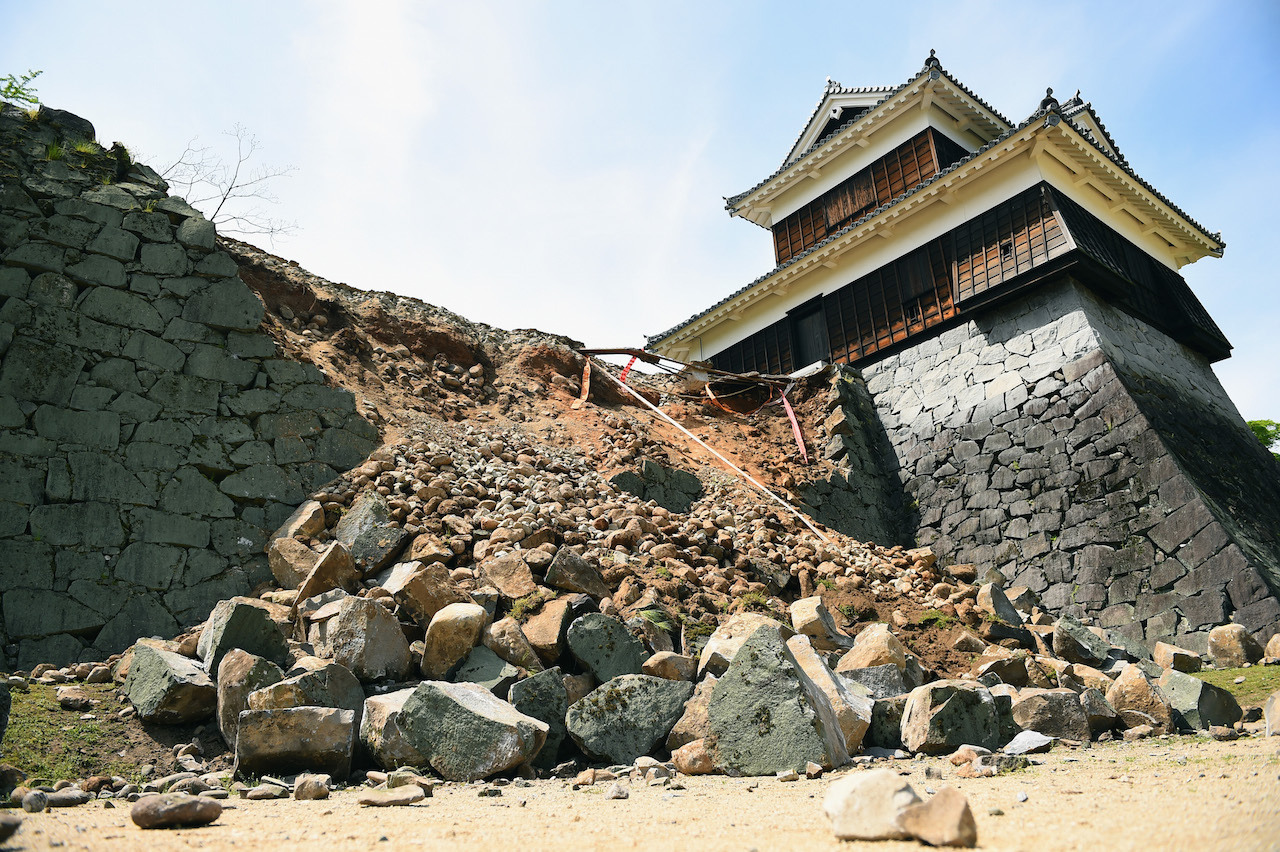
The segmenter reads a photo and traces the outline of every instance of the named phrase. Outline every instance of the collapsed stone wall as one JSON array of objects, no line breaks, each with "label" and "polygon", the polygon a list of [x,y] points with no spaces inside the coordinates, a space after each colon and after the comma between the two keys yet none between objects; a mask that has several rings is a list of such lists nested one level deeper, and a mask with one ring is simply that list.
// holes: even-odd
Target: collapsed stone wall
[{"label": "collapsed stone wall", "polygon": [[1205,359],[1160,332],[1096,299],[1080,282],[1065,279],[862,369],[917,521],[919,544],[930,545],[944,562],[992,566],[1008,584],[1027,585],[1052,611],[1091,615],[1100,625],[1149,645],[1162,638],[1204,652],[1208,629],[1233,617],[1264,640],[1280,628],[1280,540],[1280,467],[1250,433]]},{"label": "collapsed stone wall", "polygon": [[267,536],[317,487],[364,460],[378,442],[378,430],[357,414],[352,394],[329,385],[315,366],[281,359],[271,337],[259,330],[264,306],[238,277],[236,263],[216,246],[215,226],[180,199],[166,196],[166,186],[153,170],[129,162],[122,149],[104,151],[93,143],[93,125],[69,114],[43,108],[36,118],[5,104],[0,111],[0,573],[0,668],[104,658],[146,635],[170,636],[204,619],[214,604],[270,577],[263,548]]}]

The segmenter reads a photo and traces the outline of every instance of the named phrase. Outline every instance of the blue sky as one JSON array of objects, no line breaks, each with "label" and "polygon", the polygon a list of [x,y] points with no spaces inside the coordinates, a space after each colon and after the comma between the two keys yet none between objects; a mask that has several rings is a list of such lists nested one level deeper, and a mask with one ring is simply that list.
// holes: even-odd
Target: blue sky
[{"label": "blue sky", "polygon": [[262,164],[296,166],[293,176],[276,182],[273,216],[298,222],[300,230],[273,250],[332,281],[415,296],[490,325],[562,333],[596,346],[638,346],[772,267],[768,233],[726,214],[722,201],[775,170],[818,100],[828,75],[846,85],[894,85],[914,75],[933,47],[949,72],[1015,122],[1033,112],[1048,85],[1065,98],[1082,88],[1136,171],[1227,243],[1226,256],[1183,268],[1189,282],[1236,348],[1215,370],[1246,418],[1280,418],[1280,303],[1270,230],[1280,136],[1274,81],[1280,68],[1280,3],[787,3],[281,2],[29,4],[0,0],[0,74],[43,68],[37,87],[42,101],[90,118],[104,143],[119,139],[157,168],[175,159],[190,139],[218,146],[237,122],[258,135]]}]

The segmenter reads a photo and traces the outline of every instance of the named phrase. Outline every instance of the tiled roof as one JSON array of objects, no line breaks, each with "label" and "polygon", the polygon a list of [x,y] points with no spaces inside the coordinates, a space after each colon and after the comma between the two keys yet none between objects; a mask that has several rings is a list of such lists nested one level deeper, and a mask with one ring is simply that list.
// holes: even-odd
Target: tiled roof
[{"label": "tiled roof", "polygon": [[[1037,110],[1025,120],[993,139],[971,154],[940,171],[928,179],[882,205],[878,206],[807,249],[798,253],[719,301],[660,334],[646,337],[646,347],[662,341],[681,329],[732,301],[766,280],[800,261],[877,216],[930,186],[1046,116],[1048,110]],[[1193,226],[1225,247],[1219,232],[1210,232],[1135,172],[1112,143],[1113,155],[1068,117],[1066,123],[1084,140],[1136,182]],[[1087,109],[1105,135],[1105,129],[1088,103],[1068,108],[1073,116]],[[1006,119],[962,86],[952,80],[955,85],[1007,124]],[[729,200],[729,204],[761,187],[781,173],[781,169],[755,187]],[[913,78],[893,93],[911,84],[917,78]]]},{"label": "tiled roof", "polygon": [[[874,87],[846,88],[833,81],[829,81],[823,95],[798,135],[796,142],[804,135],[829,94],[885,93],[868,111],[872,111],[885,101],[893,97],[928,74],[932,68],[928,62],[922,71],[896,87]],[[726,199],[726,209],[732,210],[736,203],[771,182],[789,168],[802,160],[821,146],[827,137],[823,137],[799,154],[787,160],[773,173],[749,189]],[[1007,126],[1011,125],[1009,120],[964,85],[948,74],[940,64],[932,65],[958,90],[980,105]],[[842,132],[865,118],[866,112],[840,126],[836,133]]]}]

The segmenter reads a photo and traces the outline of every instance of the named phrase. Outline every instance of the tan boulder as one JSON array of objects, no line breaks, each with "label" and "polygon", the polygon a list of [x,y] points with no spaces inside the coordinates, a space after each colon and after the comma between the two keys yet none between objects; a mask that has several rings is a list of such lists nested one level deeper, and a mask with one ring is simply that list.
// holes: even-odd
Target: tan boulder
[{"label": "tan boulder", "polygon": [[298,588],[298,600],[304,600],[334,589],[341,589],[353,594],[361,588],[361,575],[356,568],[351,554],[347,547],[338,541],[330,543],[318,556],[314,565],[309,573]]},{"label": "tan boulder", "polygon": [[527,639],[516,619],[509,616],[485,627],[481,639],[483,645],[491,650],[500,658],[531,673],[541,671],[544,667],[536,652]]},{"label": "tan boulder", "polygon": [[455,554],[452,549],[446,541],[430,533],[422,533],[415,537],[408,550],[408,560],[425,564],[446,563],[452,560]]},{"label": "tan boulder", "polygon": [[324,509],[318,501],[308,500],[299,506],[281,526],[272,535],[272,539],[291,538],[298,536],[310,538],[315,536],[326,528]]},{"label": "tan boulder", "polygon": [[697,663],[693,658],[668,651],[660,651],[648,658],[642,665],[642,673],[669,680],[692,681],[696,675]]},{"label": "tan boulder", "polygon": [[835,670],[841,672],[893,663],[901,672],[906,670],[906,649],[898,638],[892,634],[888,625],[883,623],[874,623],[863,629],[856,637],[854,647],[839,660]]},{"label": "tan boulder", "polygon": [[715,761],[713,751],[707,747],[707,741],[703,739],[697,739],[683,745],[673,751],[671,757],[676,769],[680,772],[687,775],[703,775],[715,773]]},{"label": "tan boulder", "polygon": [[1280,659],[1280,633],[1275,633],[1269,639],[1264,650],[1264,656],[1275,659]]},{"label": "tan boulder", "polygon": [[[831,671],[812,646],[808,636],[798,634],[787,640],[786,645],[797,667],[800,676],[806,687],[806,693],[813,701],[820,720],[829,724],[828,713],[840,731],[846,752],[851,755],[857,752],[871,723],[873,700],[867,696],[854,693],[845,688],[844,683]],[[817,696],[821,696],[827,706],[823,706]]]},{"label": "tan boulder", "polygon": [[666,740],[667,749],[673,751],[696,740],[701,740],[709,735],[710,727],[708,709],[717,678],[713,675],[709,675],[696,685],[693,695],[686,703],[683,714],[672,729]]},{"label": "tan boulder", "polygon": [[852,773],[833,782],[829,787],[823,802],[823,808],[831,822],[834,835],[840,840],[907,840],[911,835],[901,822],[903,811],[921,801],[909,782],[890,769],[875,769],[869,771]]},{"label": "tan boulder", "polygon": [[1214,665],[1220,668],[1235,668],[1257,662],[1263,655],[1263,650],[1246,628],[1238,624],[1231,623],[1215,627],[1210,631],[1208,639],[1208,654]]},{"label": "tan boulder", "polygon": [[297,589],[311,572],[320,555],[303,543],[291,537],[278,537],[269,542],[267,549],[268,563],[273,576],[281,587],[287,589]]},{"label": "tan boulder", "polygon": [[1147,675],[1136,665],[1130,665],[1123,670],[1106,692],[1106,699],[1117,713],[1122,724],[1127,728],[1132,728],[1145,724],[1150,725],[1159,733],[1174,733],[1170,705]]},{"label": "tan boulder", "polygon": [[903,828],[917,839],[932,846],[947,846],[971,848],[977,845],[977,832],[976,823],[966,797],[957,788],[943,787],[928,801],[906,807],[902,812],[899,821]]},{"label": "tan boulder", "polygon": [[823,603],[820,596],[813,596],[795,601],[789,608],[792,626],[797,633],[808,636],[813,647],[820,651],[832,651],[848,648],[853,641],[840,631],[830,613]]},{"label": "tan boulder", "polygon": [[492,586],[498,590],[503,596],[513,600],[529,596],[537,592],[538,587],[533,578],[530,568],[519,552],[509,552],[502,555],[485,560],[478,567],[478,576],[481,582]]},{"label": "tan boulder", "polygon": [[471,602],[471,598],[451,579],[448,568],[438,562],[409,561],[397,564],[378,578],[379,585],[389,592],[403,612],[425,629],[437,611],[449,604]]},{"label": "tan boulder", "polygon": [[1194,652],[1159,640],[1153,647],[1153,661],[1163,669],[1170,669],[1186,673],[1191,673],[1200,671],[1202,664],[1200,656]]},{"label": "tan boulder", "polygon": [[522,629],[527,640],[544,664],[551,665],[556,662],[564,651],[567,631],[571,621],[571,604],[569,598],[561,598],[545,602],[538,612],[528,617],[522,625]]},{"label": "tan boulder", "polygon": [[449,671],[466,658],[479,641],[488,618],[484,608],[475,603],[454,603],[441,608],[432,619],[426,631],[424,655],[421,664],[422,673],[427,679],[436,680],[444,678]]}]

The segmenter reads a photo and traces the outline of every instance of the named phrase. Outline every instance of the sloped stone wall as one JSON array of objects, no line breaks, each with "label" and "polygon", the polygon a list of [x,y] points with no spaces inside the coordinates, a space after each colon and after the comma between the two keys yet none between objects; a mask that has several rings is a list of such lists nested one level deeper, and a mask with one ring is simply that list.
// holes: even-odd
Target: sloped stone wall
[{"label": "sloped stone wall", "polygon": [[945,562],[992,566],[1011,584],[1027,585],[1054,611],[1092,615],[1101,624],[1149,645],[1164,637],[1203,651],[1207,629],[1233,617],[1264,639],[1280,628],[1280,542],[1280,475],[1275,461],[1248,431],[1205,359],[1152,328],[1101,302],[1080,283],[1067,279],[862,369],[898,464],[898,478],[919,513],[918,542],[931,545]]},{"label": "sloped stone wall", "polygon": [[262,550],[267,535],[315,488],[362,461],[378,440],[377,429],[357,415],[351,394],[330,386],[316,367],[279,358],[272,338],[259,331],[264,306],[237,276],[237,265],[215,245],[215,227],[180,199],[166,197],[164,184],[151,169],[129,163],[121,151],[103,152],[81,142],[94,138],[91,125],[71,115],[45,109],[37,120],[6,104],[0,114],[0,580],[0,668],[103,658],[144,635],[170,635],[205,618],[213,604],[270,576]]}]

